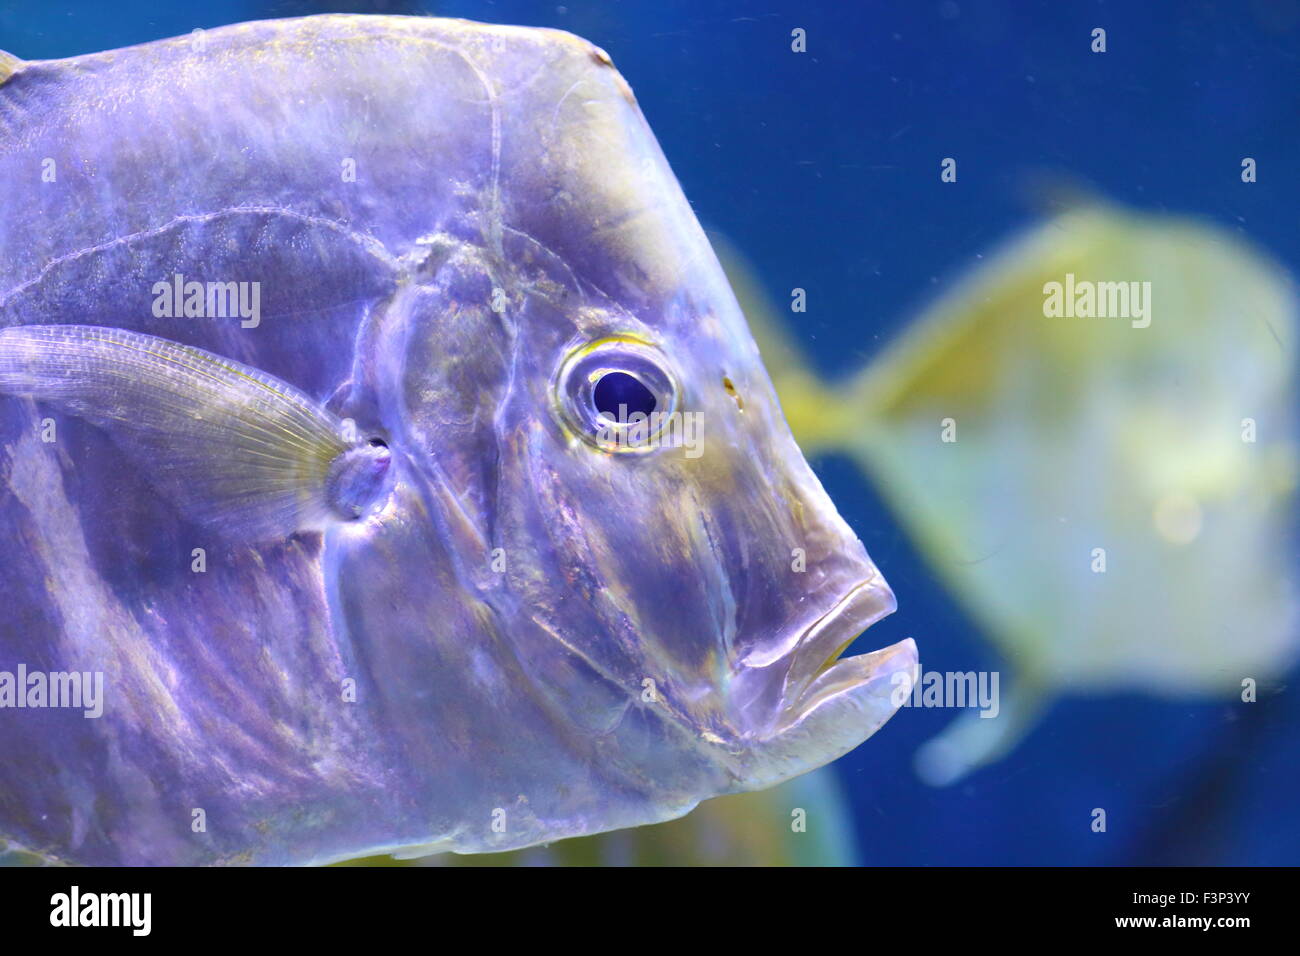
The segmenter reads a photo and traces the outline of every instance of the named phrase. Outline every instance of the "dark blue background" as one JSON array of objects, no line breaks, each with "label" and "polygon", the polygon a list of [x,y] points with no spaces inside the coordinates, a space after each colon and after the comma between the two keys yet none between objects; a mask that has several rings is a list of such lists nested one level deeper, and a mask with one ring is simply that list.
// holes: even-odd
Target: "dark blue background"
[{"label": "dark blue background", "polygon": [[[336,10],[444,15],[567,28],[605,47],[632,85],[702,222],[730,237],[750,257],[772,298],[785,302],[792,287],[807,288],[810,304],[799,334],[823,374],[845,374],[861,366],[915,312],[1016,228],[1043,210],[1043,188],[1080,187],[1135,206],[1200,214],[1249,236],[1291,267],[1300,270],[1300,3],[1290,0],[1115,2],[916,0],[864,3],[823,0],[603,2],[285,3],[6,0],[0,12],[0,48],[26,58],[56,57],[116,47],[241,20]],[[1138,696],[1061,700],[1013,755],[949,790],[930,790],[910,772],[912,752],[952,718],[952,711],[908,711],[838,765],[849,787],[865,862],[904,864],[1300,863],[1300,705],[1291,687],[1250,708],[1169,703]],[[901,611],[869,632],[872,647],[913,635],[928,671],[995,668],[999,661],[933,577],[852,464],[832,459],[817,464],[827,488],[898,592]],[[959,160],[958,184],[941,185],[937,168],[945,155]],[[1259,183],[1242,185],[1239,164],[1246,155],[1258,160]],[[1090,832],[1090,809],[1108,809],[1108,833]],[[1108,53],[1090,53],[1090,30],[1107,29]],[[790,30],[807,30],[808,54],[790,53]]]}]

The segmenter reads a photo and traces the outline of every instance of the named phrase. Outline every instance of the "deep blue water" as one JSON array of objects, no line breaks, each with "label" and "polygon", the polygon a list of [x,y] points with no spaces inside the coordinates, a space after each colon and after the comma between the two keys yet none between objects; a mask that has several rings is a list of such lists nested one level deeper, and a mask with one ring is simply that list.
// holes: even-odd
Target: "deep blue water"
[{"label": "deep blue water", "polygon": [[[856,370],[923,305],[1036,212],[1036,186],[1071,181],[1138,208],[1196,213],[1239,231],[1300,272],[1300,1],[1282,0],[1104,2],[927,0],[889,2],[662,0],[642,2],[279,3],[7,0],[0,10],[0,47],[30,59],[90,52],[237,21],[323,11],[429,13],[570,29],[605,47],[629,82],[702,221],[730,237],[751,259],[771,296],[781,302],[796,285],[809,291],[803,343],[827,376]],[[936,791],[917,781],[910,769],[912,752],[951,719],[951,711],[909,710],[838,765],[852,801],[865,862],[901,864],[1300,863],[1300,702],[1292,689],[1262,701],[1240,720],[1228,706],[1168,703],[1137,695],[1061,700],[1011,756],[954,788]],[[913,635],[928,671],[996,668],[997,658],[924,564],[854,466],[844,460],[818,462],[824,484],[899,594],[900,612],[869,632],[872,647]],[[940,184],[937,165],[941,156],[959,157],[959,185]],[[1239,175],[1243,155],[1258,159],[1259,183],[1244,186]],[[1099,25],[1108,31],[1108,53],[1091,54],[1088,34]],[[1088,810],[1108,808],[1108,833],[1090,832]],[[790,30],[807,30],[809,53],[791,55]]]}]

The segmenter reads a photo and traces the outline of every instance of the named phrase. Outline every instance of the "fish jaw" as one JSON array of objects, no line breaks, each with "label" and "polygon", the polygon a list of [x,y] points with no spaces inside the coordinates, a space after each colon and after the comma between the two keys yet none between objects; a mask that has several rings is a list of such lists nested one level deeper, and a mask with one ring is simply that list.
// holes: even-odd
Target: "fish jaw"
[{"label": "fish jaw", "polygon": [[840,654],[866,629],[896,609],[896,598],[879,573],[855,586],[803,632],[791,650],[776,660],[749,668],[738,680],[781,682],[780,705],[753,736],[740,762],[741,790],[762,789],[820,767],[853,750],[880,729],[906,701],[919,677],[918,649],[911,638],[865,654],[840,659]]}]

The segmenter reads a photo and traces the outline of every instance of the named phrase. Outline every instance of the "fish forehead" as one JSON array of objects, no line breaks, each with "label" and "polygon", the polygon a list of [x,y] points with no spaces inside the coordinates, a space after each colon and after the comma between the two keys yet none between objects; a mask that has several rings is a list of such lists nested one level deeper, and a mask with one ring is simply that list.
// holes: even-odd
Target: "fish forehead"
[{"label": "fish forehead", "polygon": [[[422,274],[432,235],[481,252],[479,273],[532,256],[580,299],[602,305],[577,317],[576,330],[604,328],[613,310],[669,335],[710,335],[743,348],[749,341],[712,254],[623,83],[595,48],[564,34],[418,20],[330,17],[211,31],[199,48],[189,38],[67,61],[24,64],[0,86],[0,176],[22,183],[0,228],[0,318],[5,324],[78,321],[169,335],[274,371],[322,399],[352,372],[366,319]],[[508,810],[515,842],[675,816],[725,783],[685,730],[633,709],[597,747],[638,756],[647,779],[633,780],[564,739],[575,698],[594,725],[625,708],[579,660],[547,660],[548,674],[517,674],[500,624],[450,570],[465,556],[440,551],[438,534],[398,535],[380,542],[395,571],[383,577],[345,541],[296,541],[254,551],[216,548],[174,517],[138,505],[154,497],[102,437],[72,421],[59,425],[78,467],[38,444],[29,411],[10,401],[0,426],[9,504],[0,510],[0,540],[38,542],[0,583],[15,623],[0,632],[4,662],[48,661],[51,669],[102,671],[111,690],[103,725],[63,711],[42,717],[57,730],[33,740],[10,710],[0,744],[5,768],[39,764],[66,768],[59,777],[4,777],[27,811],[16,832],[37,848],[74,846],[90,861],[303,862],[449,833],[467,850],[491,845],[490,813]],[[167,328],[147,310],[153,282],[177,274],[208,281],[260,277],[280,303],[257,330],[205,321]],[[411,563],[440,570],[438,620],[444,629],[485,634],[482,647],[402,643],[428,630],[430,618],[382,618],[353,634],[337,626],[349,595],[320,585],[352,567],[370,577],[362,612],[409,593]],[[531,818],[527,795],[509,789],[514,776],[571,790],[562,820]],[[190,815],[167,807],[200,808],[220,826],[195,839]],[[420,508],[455,504],[410,496],[413,525],[436,518]],[[347,680],[361,697],[394,708],[338,705]],[[466,753],[465,742],[488,727],[493,752]],[[534,698],[540,685],[572,689],[574,698]],[[193,546],[209,551],[206,573],[190,573]],[[96,489],[113,486],[120,504],[95,507]],[[95,792],[105,810],[90,817],[77,801]],[[27,216],[51,225],[23,236],[14,224]],[[59,172],[50,183],[38,178],[47,157]],[[291,323],[296,298],[313,323]],[[340,178],[343,161],[354,160],[357,182]],[[542,310],[561,332],[568,313]],[[227,724],[232,705],[242,714],[236,734]]]},{"label": "fish forehead", "polygon": [[[187,217],[230,222],[263,211],[337,231],[379,257],[400,256],[430,232],[473,233],[498,248],[505,232],[518,231],[559,256],[585,281],[645,314],[698,278],[714,293],[723,287],[708,245],[623,80],[600,49],[563,32],[414,18],[326,16],[241,25],[103,54],[22,65],[0,88],[0,175],[33,188],[13,190],[0,232],[0,257],[7,286],[30,280],[51,262],[130,237],[181,227]],[[27,220],[54,224],[36,236],[20,225]],[[46,161],[58,171],[55,182],[39,181]]]}]

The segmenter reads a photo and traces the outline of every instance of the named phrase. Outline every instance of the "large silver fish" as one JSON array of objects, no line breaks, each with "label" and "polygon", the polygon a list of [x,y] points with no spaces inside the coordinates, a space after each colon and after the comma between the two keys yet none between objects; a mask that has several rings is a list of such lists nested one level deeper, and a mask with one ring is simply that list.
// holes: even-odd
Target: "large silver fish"
[{"label": "large silver fish", "polygon": [[328,862],[370,853],[500,850],[676,817],[712,795],[767,787],[835,759],[872,734],[894,713],[897,685],[917,673],[913,642],[839,661],[848,643],[896,606],[889,588],[800,455],[724,275],[625,83],[600,49],[565,33],[428,19],[336,16],[249,24],[72,60],[28,63],[0,54],[0,643],[0,837],[50,858],[98,864]]}]

